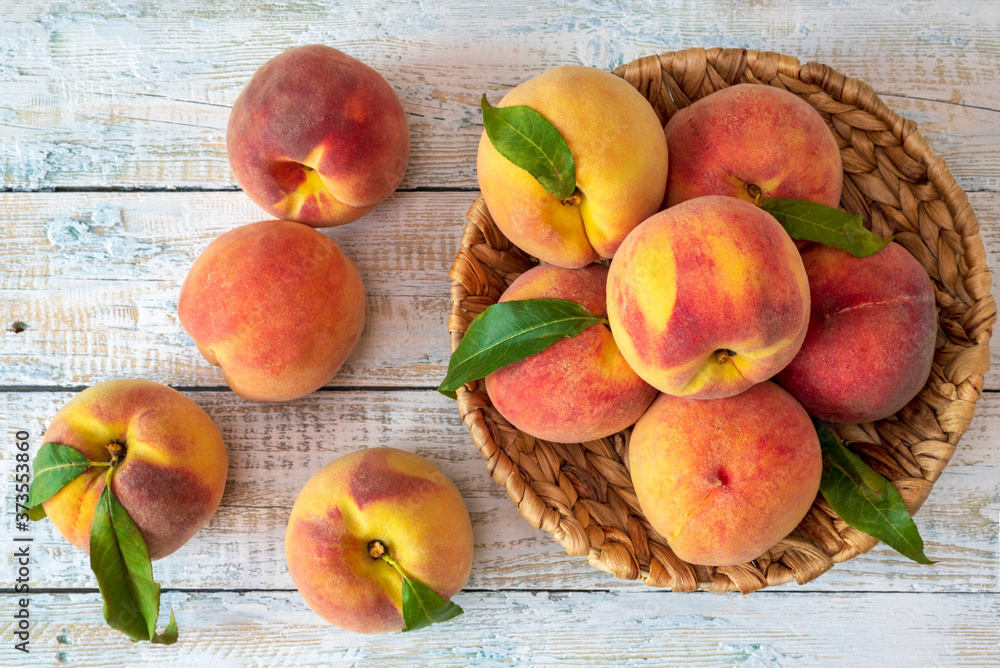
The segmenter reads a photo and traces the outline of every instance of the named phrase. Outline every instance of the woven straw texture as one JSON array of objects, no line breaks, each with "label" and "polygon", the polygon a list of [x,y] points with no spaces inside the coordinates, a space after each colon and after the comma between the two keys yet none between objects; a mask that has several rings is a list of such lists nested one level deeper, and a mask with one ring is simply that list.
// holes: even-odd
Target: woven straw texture
[{"label": "woven straw texture", "polygon": [[[972,419],[989,364],[989,341],[997,309],[990,294],[991,278],[975,215],[943,160],[930,150],[914,122],[901,118],[882,103],[869,86],[818,63],[801,64],[795,58],[775,53],[735,49],[692,49],[639,59],[614,70],[649,100],[665,124],[677,110],[714,91],[739,83],[770,85],[789,90],[811,104],[823,116],[840,145],[844,169],[843,209],[861,215],[877,235],[892,236],[918,259],[933,280],[940,313],[937,348],[930,378],[921,393],[894,417],[876,423],[842,426],[838,431],[847,444],[874,469],[895,483],[913,515],[926,499]],[[517,431],[493,408],[481,382],[471,382],[458,391],[458,408],[491,474],[532,526],[548,531],[571,555],[586,556],[590,564],[617,577],[680,591],[748,592],[789,582],[807,583],[835,565],[870,550],[878,541],[846,525],[819,496],[795,531],[755,561],[728,567],[691,566],[674,555],[661,535],[651,528],[639,508],[627,466],[630,429],[597,441],[575,444],[549,443]],[[473,203],[452,270],[451,346],[454,351],[472,319],[497,300],[508,284],[537,261],[512,245],[496,227],[480,195]]]}]

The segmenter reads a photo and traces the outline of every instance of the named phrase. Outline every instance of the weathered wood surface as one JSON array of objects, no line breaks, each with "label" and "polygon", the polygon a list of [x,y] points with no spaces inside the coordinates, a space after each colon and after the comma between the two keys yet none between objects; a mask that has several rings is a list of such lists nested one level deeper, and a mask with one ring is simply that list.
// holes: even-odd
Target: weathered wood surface
[{"label": "weathered wood surface", "polygon": [[32,611],[40,620],[38,640],[30,655],[12,666],[81,666],[111,668],[141,665],[202,666],[473,666],[487,668],[516,665],[593,667],[602,665],[730,667],[735,666],[937,666],[983,668],[1000,663],[996,618],[1000,610],[1000,596],[980,594],[943,594],[929,598],[921,594],[759,592],[751,597],[698,593],[674,595],[632,592],[464,591],[454,597],[466,614],[451,623],[413,633],[373,636],[354,634],[325,625],[305,605],[297,592],[169,592],[163,598],[162,608],[173,607],[181,626],[181,640],[169,650],[108,635],[100,620],[101,606],[96,594],[70,593],[35,595]]},{"label": "weathered wood surface", "polygon": [[[452,403],[433,391],[447,364],[448,271],[476,185],[474,154],[481,130],[478,100],[485,91],[493,102],[516,83],[557,64],[580,63],[609,69],[640,56],[695,46],[770,50],[824,63],[870,84],[891,108],[913,120],[971,197],[994,273],[1000,266],[1000,10],[994,1],[825,0],[665,2],[592,0],[566,3],[408,2],[124,2],[0,1],[0,191],[0,219],[0,466],[4,515],[0,530],[0,666],[504,665],[787,665],[986,666],[1000,663],[1000,341],[993,340],[993,366],[971,428],[916,518],[934,566],[917,566],[882,545],[809,583],[768,589],[751,595],[675,594],[616,579],[567,554],[547,534],[528,525],[489,475]],[[224,389],[220,373],[205,363],[176,320],[176,298],[188,267],[208,242],[231,227],[267,217],[236,189],[224,152],[229,107],[256,67],[287,48],[317,41],[340,47],[382,72],[402,98],[413,137],[410,165],[399,192],[358,223],[327,231],[359,265],[367,288],[368,320],[361,344],[327,390],[282,406],[251,405]],[[26,428],[37,441],[53,413],[81,386],[119,377],[143,377],[184,388],[222,428],[231,454],[230,477],[219,513],[186,547],[153,566],[180,623],[182,640],[172,648],[134,645],[105,625],[84,554],[64,542],[48,521],[32,526],[32,654],[13,652],[12,594],[13,496],[14,432]],[[470,505],[477,545],[472,579],[456,598],[467,614],[454,622],[412,634],[370,637],[341,632],[313,616],[292,586],[283,557],[283,531],[294,496],[312,473],[339,453],[377,445],[399,446],[431,457],[454,479]]]},{"label": "weathered wood surface", "polygon": [[225,130],[230,106],[253,71],[270,57],[294,46],[321,41],[343,49],[380,70],[402,98],[413,136],[412,163],[401,187],[475,188],[474,153],[481,129],[477,102],[483,93],[498,95],[534,73],[569,62],[611,69],[640,56],[692,47],[741,47],[785,53],[805,62],[818,61],[871,84],[896,110],[923,125],[966,189],[997,189],[996,114],[1000,106],[1000,73],[997,62],[1000,16],[990,0],[908,3],[885,0],[859,3],[836,0],[800,0],[794,3],[711,0],[695,3],[610,2],[505,4],[468,1],[430,4],[403,2],[346,6],[341,3],[171,2],[168,10],[157,3],[7,2],[0,20],[0,163],[5,166],[2,186],[10,189],[79,188],[235,188],[225,155]]},{"label": "weathered wood surface", "polygon": [[[180,387],[223,387],[222,372],[206,363],[177,321],[176,301],[188,269],[205,246],[225,230],[268,217],[241,193],[59,193],[0,193],[0,234],[6,241],[0,248],[0,298],[10,305],[4,319],[0,355],[0,385],[56,387],[80,386],[118,377],[146,377]],[[360,344],[330,384],[337,387],[434,387],[444,377],[450,352],[447,325],[450,304],[448,271],[454,259],[473,193],[396,193],[369,215],[353,224],[325,230],[359,266],[367,293],[367,322]],[[973,192],[969,198],[978,215],[991,267],[1000,267],[1000,192]],[[991,339],[993,363],[985,386],[1000,390],[1000,337]]]},{"label": "weathered wood surface", "polygon": [[[536,530],[522,519],[502,488],[493,482],[452,401],[432,390],[391,392],[347,391],[320,392],[293,403],[277,406],[256,404],[239,399],[230,392],[193,392],[188,394],[206,410],[220,428],[230,454],[229,478],[220,509],[209,525],[177,553],[155,564],[155,574],[164,587],[186,589],[293,589],[284,557],[284,531],[294,498],[311,475],[340,454],[367,447],[388,446],[411,450],[434,460],[453,479],[467,501],[474,521],[476,549],[474,570],[468,586],[474,589],[616,589],[653,591],[637,583],[619,580],[591,567],[584,558],[572,558],[543,531]],[[838,566],[807,585],[781,588],[815,591],[996,592],[1000,584],[997,525],[1000,458],[1000,393],[987,393],[974,423],[916,518],[934,566],[916,565],[884,546]],[[0,544],[13,544],[13,536],[32,535],[35,566],[32,584],[40,588],[96,587],[84,554],[64,541],[48,520],[33,525],[27,534],[18,533],[11,522],[0,523]],[[0,435],[28,430],[37,445],[48,418],[74,395],[69,392],[0,393]],[[12,452],[8,449],[0,463],[4,470],[13,471]],[[13,569],[12,555],[3,560]]]}]

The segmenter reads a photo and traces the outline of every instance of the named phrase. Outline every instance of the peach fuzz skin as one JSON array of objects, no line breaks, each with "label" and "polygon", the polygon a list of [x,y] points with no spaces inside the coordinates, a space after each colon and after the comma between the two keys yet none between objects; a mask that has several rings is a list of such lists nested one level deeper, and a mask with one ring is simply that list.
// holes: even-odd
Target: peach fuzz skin
[{"label": "peach fuzz skin", "polygon": [[[57,412],[44,435],[43,442],[71,446],[95,462],[110,462],[109,443],[124,444],[125,453],[111,478],[111,490],[139,528],[153,561],[169,555],[186,543],[214,514],[222,498],[229,463],[223,439],[210,417],[194,402],[170,387],[145,380],[114,380],[97,384],[79,393]],[[98,500],[105,488],[108,468],[92,466],[42,504],[47,516],[70,543],[89,553],[90,530]]]},{"label": "peach fuzz skin", "polygon": [[650,103],[624,80],[608,72],[584,66],[563,66],[545,72],[513,88],[496,106],[526,105],[538,112],[560,132],[574,157],[577,192],[571,202],[564,202],[547,191],[528,172],[514,165],[495,149],[484,131],[479,145],[477,161],[478,182],[488,208],[497,225],[511,241],[526,252],[546,262],[569,268],[579,268],[603,258],[611,258],[628,232],[660,207],[667,177],[667,147],[661,124]]},{"label": "peach fuzz skin", "polygon": [[[485,386],[494,407],[518,429],[543,440],[574,443],[606,437],[633,424],[653,400],[656,390],[637,375],[621,355],[610,331],[604,324],[596,324],[574,337],[561,339],[545,350],[507,366],[487,376]],[[566,299],[579,303],[596,316],[606,317],[606,293],[607,267],[596,264],[579,269],[566,269],[548,265],[536,266],[518,277],[502,295],[500,301],[540,298]]]},{"label": "peach fuzz skin", "polygon": [[470,576],[473,552],[472,526],[463,498],[451,480],[431,461],[413,453],[392,448],[374,448],[347,453],[326,465],[307,482],[295,501],[288,524],[285,540],[286,559],[291,577],[310,609],[330,623],[351,631],[367,633],[391,632],[403,629],[401,577],[389,563],[372,557],[368,549],[372,541],[379,541],[410,579],[422,582],[447,600],[462,589]]},{"label": "peach fuzz skin", "polygon": [[629,466],[639,504],[652,527],[664,537],[676,555],[689,563],[716,566],[740,564],[758,557],[791,532],[805,516],[816,497],[822,473],[822,457],[818,438],[809,415],[789,394],[772,382],[763,382],[738,395],[722,399],[695,400],[660,394],[634,427],[629,448]]},{"label": "peach fuzz skin", "polygon": [[611,263],[608,282],[608,314],[612,332],[625,358],[640,377],[664,393],[695,398],[715,398],[734,395],[774,375],[795,356],[805,336],[809,313],[809,287],[802,261],[793,241],[775,219],[754,205],[730,197],[710,196],[690,200],[654,215],[630,234]]},{"label": "peach fuzz skin", "polygon": [[235,228],[212,241],[194,263],[182,287],[178,304],[179,321],[208,362],[221,367],[226,382],[239,396],[256,401],[289,401],[319,389],[336,374],[359,340],[364,326],[365,306],[364,286],[356,266],[332,240],[311,227],[287,221],[264,221]]},{"label": "peach fuzz skin", "polygon": [[800,352],[776,378],[815,417],[834,423],[865,423],[887,418],[901,409],[923,388],[931,371],[938,330],[938,312],[932,282],[919,262],[899,244],[891,243],[877,253],[865,258],[857,258],[844,251],[816,244],[804,251],[802,256],[812,291],[812,314],[807,334]]},{"label": "peach fuzz skin", "polygon": [[409,130],[403,107],[393,89],[377,71],[345,53],[321,44],[296,47],[272,58],[255,72],[233,105],[227,129],[227,151],[234,176],[249,198],[274,217],[321,227],[350,223],[372,210],[398,187],[406,170],[409,154]]},{"label": "peach fuzz skin", "polygon": [[808,103],[789,91],[763,85],[740,84],[717,91],[678,111],[667,124],[665,129],[669,151],[669,175],[664,206],[668,207],[703,195],[725,195],[753,202],[758,193],[761,198],[791,198],[811,201],[834,207],[839,205],[843,182],[842,163],[837,142],[822,116]]}]

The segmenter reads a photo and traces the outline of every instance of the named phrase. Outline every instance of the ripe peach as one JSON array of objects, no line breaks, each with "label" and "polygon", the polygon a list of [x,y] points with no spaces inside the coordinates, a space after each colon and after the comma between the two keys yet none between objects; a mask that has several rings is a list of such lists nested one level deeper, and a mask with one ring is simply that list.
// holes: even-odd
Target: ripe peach
[{"label": "ripe peach", "polygon": [[753,202],[758,194],[763,198],[795,198],[837,207],[840,201],[843,176],[841,159],[837,142],[821,116],[812,106],[791,92],[764,85],[740,84],[714,92],[676,113],[665,128],[669,150],[669,175],[664,203],[666,207],[703,195],[726,195]]},{"label": "ripe peach", "polygon": [[409,132],[405,113],[398,97],[383,77],[368,65],[338,50],[322,45],[296,47],[271,59],[255,72],[233,105],[227,129],[227,150],[234,177],[249,197],[272,216],[325,228],[350,222],[370,211],[397,188],[406,169],[409,155]]},{"label": "ripe peach", "polygon": [[[620,353],[611,332],[603,325],[594,325],[575,337],[562,339],[543,351],[501,369],[487,376],[485,385],[492,402],[499,412],[517,428],[538,438],[558,442],[581,442],[609,436],[633,424],[653,400],[656,390],[640,378],[629,366]],[[608,268],[595,263],[580,269],[568,269],[547,265],[536,266],[518,277],[502,295],[500,301],[540,298],[566,299],[580,303],[596,316],[606,317],[606,288]]]},{"label": "ripe peach", "polygon": [[612,332],[626,360],[641,377],[664,393],[695,398],[713,398],[733,395],[774,375],[796,355],[807,330],[809,310],[809,288],[803,264],[793,242],[776,220],[758,207],[731,197],[708,196],[687,201],[652,216],[629,235],[612,261],[608,281],[608,314]]},{"label": "ripe peach", "polygon": [[363,329],[365,310],[364,288],[357,268],[332,240],[313,228],[287,221],[263,221],[235,228],[212,241],[194,263],[181,289],[178,305],[179,320],[208,362],[221,367],[226,381],[239,396],[256,401],[288,401],[315,391],[332,378],[356,346]]},{"label": "ripe peach", "polygon": [[[168,386],[146,380],[111,380],[84,389],[55,414],[42,440],[71,447],[98,463],[113,460],[109,446],[120,447],[119,463],[111,478],[112,492],[139,528],[153,560],[165,557],[180,548],[211,518],[221,501],[229,464],[223,439],[211,419],[196,403]],[[98,500],[105,488],[107,468],[92,466],[42,504],[47,515],[67,541],[88,552],[91,526]]]},{"label": "ripe peach", "polygon": [[762,382],[740,394],[722,399],[696,400],[660,394],[633,429],[629,449],[629,468],[639,503],[648,521],[666,540],[676,555],[689,563],[716,566],[739,564],[757,558],[796,527],[815,500],[822,473],[822,456],[817,434],[807,412],[786,392],[772,382]]},{"label": "ripe peach", "polygon": [[575,161],[577,193],[563,201],[548,192],[528,172],[510,162],[495,149],[484,131],[479,146],[477,164],[479,187],[496,224],[515,245],[546,262],[576,269],[602,258],[611,258],[628,232],[659,208],[667,176],[667,149],[661,123],[649,102],[625,81],[607,71],[581,66],[562,66],[543,73],[515,87],[496,106],[529,106],[548,120],[564,137]]},{"label": "ripe peach", "polygon": [[401,577],[391,565],[372,556],[369,549],[378,541],[411,579],[421,582],[447,600],[462,589],[470,574],[473,554],[472,528],[466,505],[457,488],[433,462],[413,453],[392,448],[374,448],[352,452],[333,460],[311,478],[300,492],[292,509],[284,542],[289,573],[308,606],[326,621],[349,630],[367,633],[397,631],[404,627],[401,605]]},{"label": "ripe peach", "polygon": [[869,422],[889,417],[905,406],[927,382],[934,356],[938,322],[934,291],[929,277],[919,262],[900,245],[891,243],[877,253],[865,258],[857,258],[844,251],[816,244],[803,251],[802,256],[812,292],[812,312],[805,340],[799,354],[775,378],[814,416],[827,421],[841,423]]}]

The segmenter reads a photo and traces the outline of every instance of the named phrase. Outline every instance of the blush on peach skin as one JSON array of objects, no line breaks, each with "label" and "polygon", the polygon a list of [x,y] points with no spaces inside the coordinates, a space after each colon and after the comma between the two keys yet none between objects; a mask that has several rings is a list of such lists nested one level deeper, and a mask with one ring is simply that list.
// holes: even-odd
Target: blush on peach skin
[{"label": "blush on peach skin", "polygon": [[[112,380],[92,386],[74,397],[54,416],[42,440],[72,447],[95,461],[110,461],[109,444],[115,443],[124,447],[124,456],[112,477],[112,491],[141,531],[153,560],[167,556],[182,546],[211,518],[221,501],[229,463],[221,435],[210,418],[195,402],[169,387],[145,380]],[[105,488],[107,467],[91,467],[43,504],[46,514],[69,542],[89,552],[90,530],[99,496]]]},{"label": "blush on peach skin", "polygon": [[312,477],[300,491],[291,513],[284,542],[290,575],[309,607],[327,622],[352,631],[370,633],[397,631],[403,628],[401,581],[395,569],[383,560],[373,558],[369,551],[373,541],[378,541],[411,579],[417,580],[448,600],[465,585],[471,570],[473,549],[472,526],[465,503],[456,487],[432,461],[413,453],[392,448],[375,448],[351,452],[332,461]]},{"label": "blush on peach skin", "polygon": [[370,211],[397,188],[406,170],[409,153],[409,130],[403,106],[388,82],[370,66],[334,48],[317,44],[293,48],[271,59],[255,72],[234,103],[226,133],[228,159],[237,182],[254,202],[276,218],[298,221],[318,228],[353,222]]},{"label": "blush on peach skin", "polygon": [[[657,391],[634,372],[620,352],[613,336],[606,326],[597,324],[574,337],[562,339],[543,351],[502,368],[486,377],[485,386],[494,407],[517,428],[538,438],[556,442],[581,442],[605,437],[622,430],[634,423],[654,398]],[[502,295],[500,302],[537,298],[554,298],[575,301],[597,316],[606,317],[606,289],[608,270],[604,265],[595,264],[579,269],[568,269],[543,264],[529,270],[516,279]]]},{"label": "blush on peach skin", "polygon": [[768,380],[737,395],[720,399],[690,399],[661,394],[634,427],[629,447],[629,466],[638,501],[648,522],[661,534],[678,557],[690,563],[717,566],[739,564],[756,558],[797,527],[816,497],[822,472],[822,459],[818,438],[809,415],[787,392]]}]

